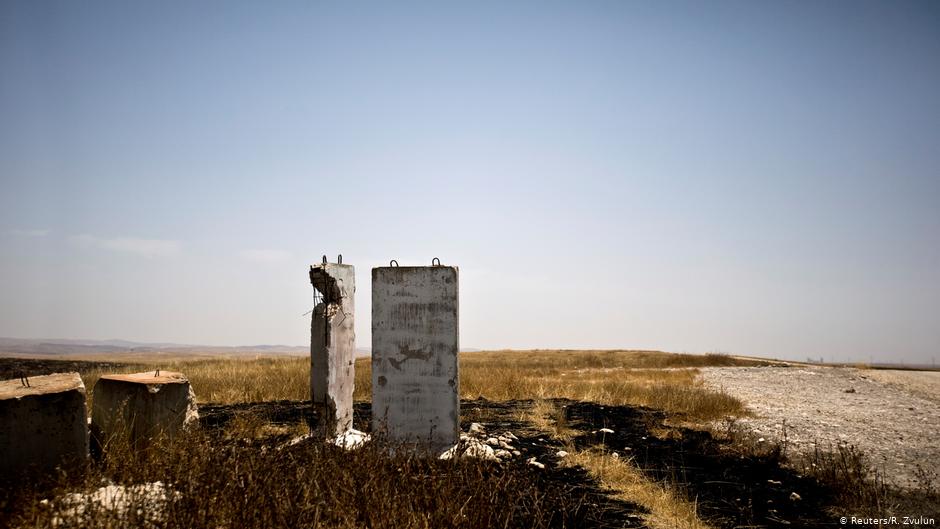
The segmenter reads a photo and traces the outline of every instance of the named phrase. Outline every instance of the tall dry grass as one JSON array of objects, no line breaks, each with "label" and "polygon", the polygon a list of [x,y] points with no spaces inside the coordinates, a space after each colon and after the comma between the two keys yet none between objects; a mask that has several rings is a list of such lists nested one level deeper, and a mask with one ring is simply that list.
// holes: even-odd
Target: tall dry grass
[{"label": "tall dry grass", "polygon": [[91,401],[95,383],[101,375],[117,373],[129,373],[157,369],[182,372],[190,381],[199,402],[230,403],[255,402],[277,400],[304,400],[310,398],[309,359],[300,357],[240,358],[191,359],[189,360],[177,358],[169,360],[161,359],[146,359],[137,364],[130,364],[118,370],[104,370],[94,369],[81,374]]},{"label": "tall dry grass", "polygon": [[467,353],[461,356],[461,396],[468,399],[483,397],[493,400],[561,398],[590,401],[610,405],[639,405],[657,408],[686,419],[706,421],[732,415],[742,415],[746,412],[741,402],[725,394],[705,388],[694,368],[708,366],[755,365],[759,362],[737,359],[723,355],[701,355],[673,354],[649,351],[494,351],[477,353]]},{"label": "tall dry grass", "polygon": [[[581,498],[571,494],[569,487],[547,484],[534,472],[523,467],[505,468],[493,463],[462,459],[447,461],[418,456],[408,450],[391,453],[373,443],[351,453],[326,443],[309,442],[288,446],[257,438],[258,429],[241,427],[227,432],[251,432],[249,437],[225,441],[205,431],[194,430],[170,442],[158,440],[148,450],[132,450],[128,446],[110,445],[102,460],[73,473],[45,474],[34,480],[21,481],[16,486],[0,487],[0,527],[112,528],[130,527],[165,528],[230,528],[297,527],[426,529],[436,527],[460,527],[486,529],[494,527],[521,528],[581,527],[586,511]],[[103,504],[90,494],[110,483],[118,483]]]}]

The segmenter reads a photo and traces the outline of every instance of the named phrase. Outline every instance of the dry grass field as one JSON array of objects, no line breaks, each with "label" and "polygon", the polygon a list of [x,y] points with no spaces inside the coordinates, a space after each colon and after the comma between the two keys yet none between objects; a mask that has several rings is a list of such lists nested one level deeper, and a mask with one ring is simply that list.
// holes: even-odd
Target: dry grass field
[{"label": "dry grass field", "polygon": [[[770,365],[766,361],[717,355],[690,355],[643,351],[491,351],[460,354],[460,394],[465,402],[484,404],[466,407],[464,421],[513,421],[544,445],[541,457],[554,457],[552,451],[562,449],[570,455],[557,461],[557,472],[584,472],[577,486],[548,479],[526,465],[503,465],[465,460],[455,463],[411,456],[389,457],[376,447],[350,452],[312,442],[280,450],[286,440],[309,429],[300,417],[287,425],[244,414],[217,430],[196,431],[172,443],[161,443],[141,454],[115,446],[81,473],[66,473],[23,486],[5,487],[0,507],[11,527],[76,526],[227,527],[624,527],[634,524],[655,528],[735,527],[790,516],[804,521],[821,520],[825,494],[782,513],[764,506],[720,506],[722,500],[703,502],[708,490],[688,475],[690,462],[707,452],[699,465],[718,475],[732,460],[765,483],[764,472],[783,473],[779,447],[757,446],[714,432],[700,432],[706,423],[747,415],[741,401],[703,384],[697,368]],[[163,369],[183,372],[189,377],[200,403],[218,406],[279,401],[306,401],[309,397],[309,361],[307,357],[241,358],[135,358],[133,363],[97,369],[92,363],[82,374],[91,400],[96,379],[105,373]],[[65,519],[39,501],[77,490],[94,490],[104,484],[140,485],[158,480],[172,487],[171,495],[158,498],[160,517],[102,510],[90,504],[83,508],[95,515]],[[571,410],[577,402],[589,403],[596,419],[600,408],[603,422],[641,410],[631,428],[623,427],[608,440],[595,441],[597,426]],[[355,399],[367,408],[371,392],[370,360],[357,360]],[[599,501],[615,512],[635,512],[636,516],[606,522],[596,519]],[[831,474],[822,489],[854,486],[839,469],[827,469]],[[625,444],[651,443],[643,456],[623,452]],[[584,496],[585,482],[604,492],[605,501]],[[804,478],[786,473],[776,478],[801,483]],[[674,463],[658,465],[675,454],[688,453]],[[491,414],[505,407],[512,418]],[[141,502],[153,500],[143,491]]]},{"label": "dry grass field", "polygon": [[[605,404],[655,406],[676,415],[696,420],[706,420],[744,413],[741,403],[721,393],[704,389],[694,367],[762,365],[761,361],[739,360],[723,355],[691,355],[644,351],[487,351],[460,354],[460,394],[463,399],[485,398],[492,400],[563,398],[592,401]],[[200,402],[235,403],[281,400],[303,400],[309,398],[309,359],[294,357],[272,357],[255,359],[235,358],[190,360],[183,358],[136,359],[136,363],[117,369],[91,370],[82,374],[90,393],[98,377],[104,373],[152,370],[156,367],[185,373],[191,381]],[[356,361],[355,400],[363,402],[371,400],[371,366],[369,358],[361,358]]]}]

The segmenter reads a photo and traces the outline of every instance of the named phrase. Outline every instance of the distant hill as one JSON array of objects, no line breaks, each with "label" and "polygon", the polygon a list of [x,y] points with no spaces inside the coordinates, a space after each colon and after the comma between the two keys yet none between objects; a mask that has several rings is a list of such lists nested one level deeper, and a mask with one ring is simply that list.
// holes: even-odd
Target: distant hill
[{"label": "distant hill", "polygon": [[230,346],[211,346],[192,344],[181,344],[162,342],[136,342],[116,339],[108,340],[58,339],[25,339],[0,337],[0,355],[15,356],[38,356],[42,357],[57,356],[141,355],[147,354],[174,355],[196,354],[201,355],[254,355],[263,354],[304,355],[309,353],[309,346],[268,345]]},{"label": "distant hill", "polygon": [[[27,339],[0,337],[0,356],[37,357],[96,357],[116,355],[129,356],[164,356],[198,356],[227,355],[234,356],[279,355],[304,356],[309,354],[309,345],[292,346],[280,345],[214,346],[192,344],[183,344],[164,342],[137,342],[119,339],[99,340],[67,339]],[[357,347],[356,357],[371,357],[371,347]],[[460,348],[463,352],[476,351],[480,349]]]}]

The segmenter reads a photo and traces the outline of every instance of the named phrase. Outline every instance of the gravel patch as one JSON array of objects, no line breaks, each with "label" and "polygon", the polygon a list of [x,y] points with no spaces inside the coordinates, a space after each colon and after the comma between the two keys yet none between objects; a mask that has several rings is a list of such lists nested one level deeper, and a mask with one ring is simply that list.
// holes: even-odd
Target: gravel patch
[{"label": "gravel patch", "polygon": [[723,391],[743,401],[756,416],[737,420],[738,424],[755,435],[775,442],[784,440],[784,429],[792,460],[798,461],[794,454],[811,455],[817,446],[822,450],[834,450],[838,444],[852,444],[866,455],[877,470],[883,473],[887,483],[904,488],[918,487],[923,470],[932,475],[936,485],[936,461],[940,460],[940,408],[935,400],[925,398],[937,392],[940,374],[914,375],[917,390],[907,389],[910,375],[891,373],[873,375],[876,371],[850,368],[806,367],[745,367],[701,368],[700,372],[707,387]]}]

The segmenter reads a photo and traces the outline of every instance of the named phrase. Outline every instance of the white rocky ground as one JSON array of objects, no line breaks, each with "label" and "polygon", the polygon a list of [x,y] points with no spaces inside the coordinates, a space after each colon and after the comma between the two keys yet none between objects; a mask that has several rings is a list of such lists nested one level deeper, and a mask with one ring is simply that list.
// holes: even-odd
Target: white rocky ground
[{"label": "white rocky ground", "polygon": [[139,520],[146,528],[156,525],[163,521],[163,512],[169,500],[179,498],[180,493],[169,489],[161,482],[155,482],[126,486],[110,484],[88,493],[69,493],[54,501],[44,500],[40,504],[55,510],[56,515],[52,521],[53,527],[66,524],[73,527],[77,521],[90,524],[90,517],[97,516],[102,513],[111,513],[117,519],[128,519],[133,509],[135,517],[131,519]]},{"label": "white rocky ground", "polygon": [[[502,461],[521,456],[521,452],[512,445],[519,440],[512,432],[506,431],[498,435],[488,435],[483,425],[479,423],[472,423],[467,433],[462,433],[457,444],[443,452],[438,458],[446,460],[457,458],[473,458],[496,461]],[[535,461],[534,457],[527,463],[544,468],[542,464]]]},{"label": "white rocky ground", "polygon": [[811,455],[817,446],[823,450],[834,450],[840,442],[854,445],[867,456],[888,483],[904,487],[918,486],[919,469],[933,475],[934,484],[938,484],[937,463],[940,459],[940,372],[883,371],[811,366],[707,368],[700,370],[706,385],[741,399],[757,417],[737,420],[738,424],[755,435],[771,441],[783,441],[785,434],[791,456],[798,454]]}]

